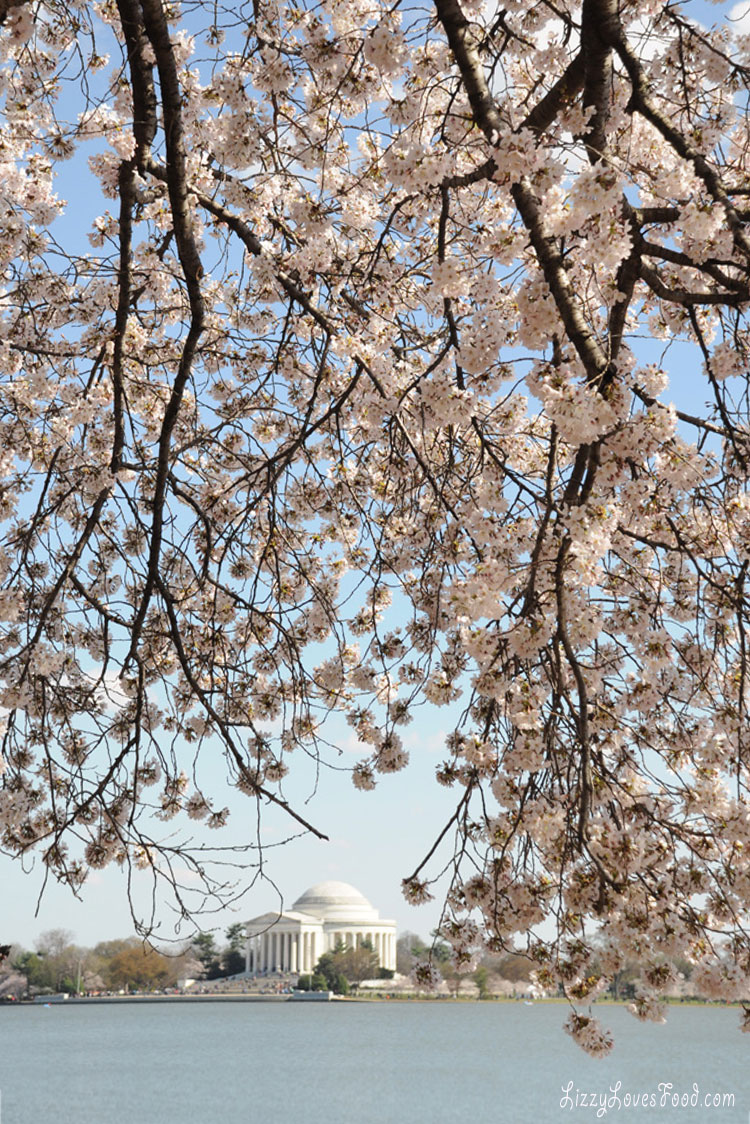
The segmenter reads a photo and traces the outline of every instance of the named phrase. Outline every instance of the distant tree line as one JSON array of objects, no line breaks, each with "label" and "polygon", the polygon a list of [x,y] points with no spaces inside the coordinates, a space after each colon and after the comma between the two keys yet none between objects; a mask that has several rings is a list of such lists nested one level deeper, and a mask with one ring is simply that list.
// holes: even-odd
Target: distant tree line
[{"label": "distant tree line", "polygon": [[81,947],[75,941],[72,933],[64,929],[53,929],[42,934],[30,950],[16,945],[8,946],[4,960],[0,960],[0,996],[65,992],[72,994],[107,991],[152,991],[175,987],[180,979],[188,978],[213,980],[242,972],[245,967],[244,947],[245,935],[244,925],[234,924],[226,930],[226,944],[219,946],[213,933],[199,933],[181,946],[164,951],[138,937],[133,936],[100,942],[92,948]]},{"label": "distant tree line", "polygon": [[[70,931],[55,928],[42,934],[30,950],[16,945],[0,947],[0,998],[32,994],[153,991],[176,987],[178,980],[187,978],[214,981],[245,972],[245,926],[236,922],[226,930],[221,944],[214,933],[197,933],[182,945],[165,951],[135,936],[100,942],[92,948],[79,947]],[[479,950],[469,963],[456,967],[450,945],[435,934],[430,943],[411,931],[399,936],[396,947],[396,972],[401,975],[411,975],[417,964],[430,961],[452,996],[471,991],[481,999],[508,992],[508,982],[520,993],[531,987],[534,962],[521,952],[492,953]],[[395,973],[380,967],[377,952],[367,939],[354,948],[341,943],[320,957],[312,973],[298,977],[301,990],[328,990],[344,995],[358,988],[364,980],[381,979],[385,982]],[[642,981],[639,966],[627,961],[611,976],[606,995],[621,1000],[634,1000]],[[684,960],[664,961],[681,992],[689,996],[692,965]],[[591,970],[600,973],[596,963]]]},{"label": "distant tree line", "polygon": [[[514,985],[514,991],[523,992],[532,986],[534,960],[521,952],[511,951],[500,953],[477,950],[475,957],[461,971],[454,963],[451,946],[435,934],[430,943],[413,932],[405,932],[398,939],[396,949],[398,974],[410,975],[418,964],[430,961],[446,984],[451,994],[458,995],[464,984],[472,984],[480,1000],[507,991],[507,983]],[[609,984],[603,993],[608,997],[621,1000],[634,1000],[643,981],[641,969],[635,961],[624,960],[619,970],[611,975]],[[663,971],[669,972],[677,990],[681,990],[687,998],[691,995],[689,983],[693,966],[683,958],[664,959]],[[604,974],[599,963],[594,960],[590,971],[597,977]]]}]

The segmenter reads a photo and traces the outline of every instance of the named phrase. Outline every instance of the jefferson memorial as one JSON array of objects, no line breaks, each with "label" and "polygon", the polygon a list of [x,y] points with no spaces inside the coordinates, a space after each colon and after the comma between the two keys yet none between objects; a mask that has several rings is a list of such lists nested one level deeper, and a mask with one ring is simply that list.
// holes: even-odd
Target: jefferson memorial
[{"label": "jefferson memorial", "polygon": [[396,921],[380,919],[379,914],[361,893],[349,884],[337,881],[324,881],[309,888],[293,904],[290,910],[266,913],[247,922],[246,971],[255,974],[275,972],[311,972],[321,955],[334,949],[338,943],[355,948],[368,939],[378,955],[380,967],[396,970]]}]

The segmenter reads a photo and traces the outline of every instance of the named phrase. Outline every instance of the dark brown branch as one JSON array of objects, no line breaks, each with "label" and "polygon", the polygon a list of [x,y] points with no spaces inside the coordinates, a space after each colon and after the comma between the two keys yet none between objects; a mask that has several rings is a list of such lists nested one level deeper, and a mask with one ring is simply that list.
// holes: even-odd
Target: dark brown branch
[{"label": "dark brown branch", "polygon": [[640,227],[651,224],[670,224],[679,220],[681,213],[678,208],[665,206],[663,207],[641,207],[633,208],[633,214],[637,223]]},{"label": "dark brown branch", "polygon": [[136,142],[135,164],[140,167],[150,151],[157,129],[157,100],[151,63],[146,62],[148,45],[140,4],[135,0],[117,0],[123,34],[126,46],[130,73],[133,102],[133,131]]},{"label": "dark brown branch", "polygon": [[[263,251],[263,246],[248,224],[228,208],[200,191],[191,191],[195,198],[203,208],[224,224],[238,236],[253,256],[260,256]],[[331,331],[333,326],[329,318],[315,306],[298,284],[282,270],[276,270],[276,276],[280,284],[289,297],[295,301],[326,331]],[[147,171],[157,179],[168,182],[168,169],[150,158],[145,165]]]},{"label": "dark brown branch", "polygon": [[[728,432],[723,428],[696,416],[688,414],[680,410],[675,410],[676,415],[681,421],[706,431],[714,433],[724,438],[728,438]],[[640,388],[636,386],[633,391],[643,403],[649,407],[653,406],[658,400],[647,394]]]},{"label": "dark brown branch", "polygon": [[469,784],[466,789],[453,814],[443,828],[431,847],[429,851],[417,866],[412,874],[403,880],[406,884],[415,881],[418,877],[420,872],[433,856],[452,825],[457,822],[463,809],[467,806],[472,790],[473,785]]},{"label": "dark brown branch", "polygon": [[[641,238],[640,246],[642,253],[646,256],[669,262],[706,274],[719,284],[723,285],[735,293],[743,294],[746,299],[750,300],[750,289],[747,283],[729,275],[714,262],[696,262],[683,252],[651,243]],[[727,266],[735,263],[725,262]]]},{"label": "dark brown branch", "polygon": [[578,829],[578,846],[583,848],[588,832],[588,822],[592,792],[590,737],[589,732],[589,704],[587,686],[577,658],[574,652],[568,635],[567,610],[565,599],[565,570],[569,558],[571,542],[567,537],[559,549],[555,578],[555,586],[557,607],[558,635],[575,680],[578,697],[578,704],[575,716],[581,753],[580,770],[580,799]]},{"label": "dark brown branch", "polygon": [[194,675],[183,644],[172,596],[162,580],[158,577],[157,582],[164,601],[170,625],[170,632],[182,670],[191,688],[209,716],[221,732],[223,739],[233,758],[241,775],[251,786],[255,793],[280,807],[303,827],[318,838],[329,842],[329,837],[317,829],[300,815],[284,800],[255,782],[250,774],[240,749],[235,743],[227,724],[215,709]]},{"label": "dark brown branch", "polygon": [[[596,384],[606,383],[612,375],[609,359],[588,327],[567,275],[563,259],[554,238],[546,232],[541,206],[533,192],[527,178],[511,186],[511,193],[526,228],[568,336],[579,355],[590,380]],[[505,126],[485,79],[481,60],[474,44],[470,25],[456,0],[435,0],[436,9],[459,69],[475,120],[490,141],[505,131]]]},{"label": "dark brown branch", "polygon": [[745,232],[742,222],[718,174],[705,158],[667,118],[657,107],[651,96],[648,79],[639,60],[628,43],[615,5],[612,0],[596,0],[599,12],[600,32],[603,39],[616,50],[630,78],[632,89],[630,108],[637,111],[650,122],[675,151],[685,160],[691,163],[713,198],[722,205],[737,248],[745,257],[750,258],[750,240]]},{"label": "dark brown branch", "polygon": [[182,95],[168,27],[161,0],[142,0],[145,31],[155,53],[160,83],[166,145],[166,178],[178,254],[189,298],[191,318],[188,333],[184,342],[179,366],[166,407],[160,435],[153,503],[153,514],[147,578],[134,623],[126,666],[134,656],[159,570],[165,501],[172,435],[205,322],[205,310],[200,284],[203,271],[193,226],[187,180],[187,158],[181,110]]},{"label": "dark brown branch", "polygon": [[705,305],[720,305],[724,307],[737,307],[746,303],[750,297],[736,293],[729,294],[718,292],[700,292],[671,288],[664,283],[658,272],[641,261],[639,268],[640,275],[656,295],[675,304],[686,306]]},{"label": "dark brown branch", "polygon": [[592,111],[589,125],[584,140],[590,162],[595,165],[604,153],[607,143],[606,125],[608,120],[612,81],[612,47],[602,39],[599,29],[599,9],[601,0],[583,0],[581,32],[582,55],[585,63],[585,78],[583,96],[583,108]]}]

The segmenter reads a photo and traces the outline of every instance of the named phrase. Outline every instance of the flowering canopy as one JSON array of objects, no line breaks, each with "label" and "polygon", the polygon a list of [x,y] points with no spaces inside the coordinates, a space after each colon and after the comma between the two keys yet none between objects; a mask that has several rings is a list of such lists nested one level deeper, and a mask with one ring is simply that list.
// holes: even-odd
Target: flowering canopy
[{"label": "flowering canopy", "polygon": [[[692,22],[679,5],[656,0],[401,4],[354,0],[165,3],[161,0],[0,0],[2,338],[0,342],[0,679],[4,724],[0,818],[3,849],[20,856],[37,848],[51,874],[74,886],[112,860],[167,878],[182,847],[156,839],[154,821],[184,814],[220,828],[228,812],[183,766],[223,747],[232,783],[252,800],[276,802],[306,829],[315,830],[284,798],[282,780],[296,754],[317,754],[325,712],[342,707],[364,748],[352,780],[364,790],[408,760],[398,732],[424,699],[460,715],[437,780],[456,787],[456,861],[443,932],[461,963],[481,940],[497,951],[525,941],[543,987],[562,985],[572,1001],[588,1000],[626,958],[641,962],[648,987],[635,1001],[638,1015],[657,1019],[674,957],[688,957],[706,994],[734,998],[750,980],[750,851],[748,373],[750,126],[747,111],[750,40]],[[589,1016],[573,1014],[567,1029],[595,1054],[611,1041]],[[423,900],[432,877],[426,865],[404,881],[408,899]]]}]

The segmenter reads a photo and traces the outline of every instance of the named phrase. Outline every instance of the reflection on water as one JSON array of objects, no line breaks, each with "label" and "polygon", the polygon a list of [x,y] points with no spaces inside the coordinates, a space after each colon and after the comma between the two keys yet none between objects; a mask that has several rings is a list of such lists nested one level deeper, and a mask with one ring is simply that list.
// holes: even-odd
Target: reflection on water
[{"label": "reflection on water", "polygon": [[[596,1013],[615,1034],[616,1048],[606,1060],[590,1059],[560,1030],[568,1009],[555,1004],[433,1002],[300,1004],[274,1003],[0,1007],[0,1086],[3,1124],[223,1124],[267,1120],[279,1124],[500,1124],[540,1124],[602,1120],[732,1124],[750,1121],[750,1036],[739,1033],[737,1010],[693,1007],[672,1007],[667,1026],[641,1025],[620,1007],[600,1006]],[[734,1107],[713,1106],[713,1099],[734,1095]]]}]

